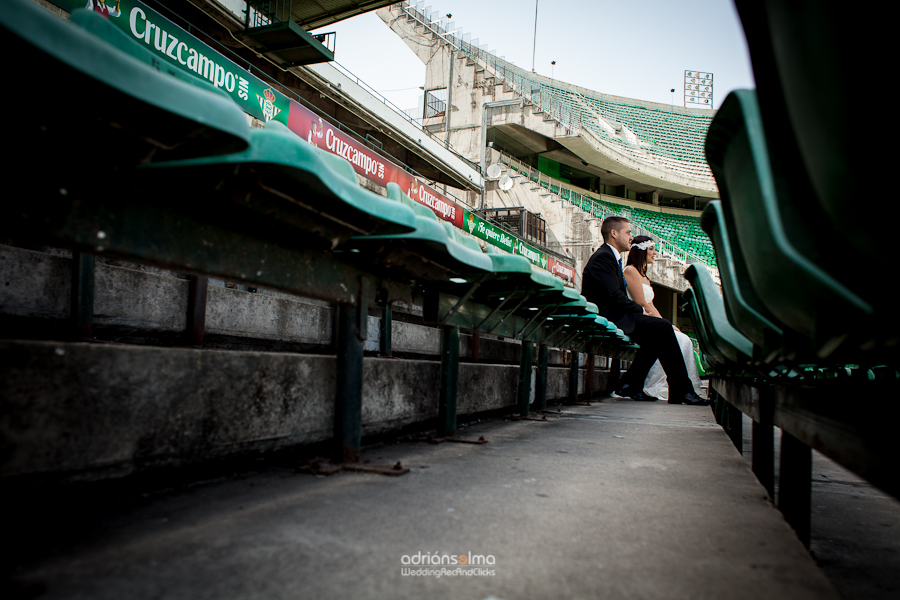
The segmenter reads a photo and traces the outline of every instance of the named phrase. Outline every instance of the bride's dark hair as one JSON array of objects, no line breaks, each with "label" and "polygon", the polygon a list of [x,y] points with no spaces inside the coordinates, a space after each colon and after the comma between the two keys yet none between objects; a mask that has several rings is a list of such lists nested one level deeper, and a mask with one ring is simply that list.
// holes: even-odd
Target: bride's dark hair
[{"label": "bride's dark hair", "polygon": [[647,250],[643,250],[635,246],[646,241],[655,242],[650,236],[640,235],[633,238],[632,245],[628,254],[626,265],[633,265],[642,276],[646,276],[647,266]]}]

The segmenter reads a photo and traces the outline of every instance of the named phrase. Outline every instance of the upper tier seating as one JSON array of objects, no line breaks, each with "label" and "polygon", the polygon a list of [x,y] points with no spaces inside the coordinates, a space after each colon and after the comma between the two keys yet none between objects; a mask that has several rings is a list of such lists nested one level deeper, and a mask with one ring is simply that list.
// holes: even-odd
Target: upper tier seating
[{"label": "upper tier seating", "polygon": [[[701,227],[699,218],[688,215],[679,215],[652,210],[620,205],[585,194],[580,194],[570,189],[561,186],[555,182],[550,183],[536,175],[534,171],[522,170],[522,175],[528,176],[551,192],[589,212],[594,212],[596,217],[602,217],[604,212],[619,214],[627,210],[632,222],[678,246],[685,251],[701,259],[710,266],[716,266],[715,256],[709,237]],[[508,166],[513,170],[518,172],[519,167],[509,161]]]}]

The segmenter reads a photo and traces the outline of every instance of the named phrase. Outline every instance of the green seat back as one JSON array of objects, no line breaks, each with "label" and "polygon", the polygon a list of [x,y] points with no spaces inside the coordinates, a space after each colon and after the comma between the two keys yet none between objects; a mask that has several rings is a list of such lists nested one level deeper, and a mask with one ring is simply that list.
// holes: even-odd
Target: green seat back
[{"label": "green seat back", "polygon": [[699,268],[695,265],[690,265],[685,273],[685,277],[691,284],[695,301],[702,316],[707,338],[712,344],[716,346],[721,354],[733,362],[739,364],[746,364],[751,362],[753,354],[752,343],[729,323],[725,315],[724,303],[708,270],[704,267]]},{"label": "green seat back", "polygon": [[[808,339],[821,358],[828,356],[843,342],[857,322],[872,316],[872,306],[860,298],[811,259],[816,252],[816,244],[808,243],[812,235],[809,222],[804,224],[791,203],[792,198],[779,196],[771,167],[755,95],[752,91],[740,90],[729,94],[710,127],[706,143],[708,161],[718,184],[725,214],[735,225],[736,240],[746,261],[749,279],[763,304],[781,323]],[[841,315],[846,318],[834,319],[832,315]]]}]

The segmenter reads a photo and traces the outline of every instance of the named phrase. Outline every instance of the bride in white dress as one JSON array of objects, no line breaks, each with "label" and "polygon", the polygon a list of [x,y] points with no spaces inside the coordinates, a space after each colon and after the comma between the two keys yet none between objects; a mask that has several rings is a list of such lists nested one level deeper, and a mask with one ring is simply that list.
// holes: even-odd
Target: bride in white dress
[{"label": "bride in white dress", "polygon": [[[650,281],[646,274],[648,266],[654,262],[656,254],[653,240],[648,236],[635,236],[628,254],[627,265],[623,272],[627,287],[628,297],[643,307],[645,314],[663,318],[653,303],[654,295]],[[699,376],[692,343],[690,338],[673,326],[695,394],[702,395]],[[668,398],[667,377],[658,359],[651,368],[645,380],[643,389],[646,394],[664,399]]]}]

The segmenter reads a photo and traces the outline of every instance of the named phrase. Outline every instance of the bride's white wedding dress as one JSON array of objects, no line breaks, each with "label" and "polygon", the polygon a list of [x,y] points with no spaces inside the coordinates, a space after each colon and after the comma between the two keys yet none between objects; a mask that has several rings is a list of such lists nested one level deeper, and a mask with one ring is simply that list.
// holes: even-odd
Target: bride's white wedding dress
[{"label": "bride's white wedding dress", "polygon": [[[694,354],[693,344],[687,335],[679,331],[675,332],[694,391],[698,396],[702,394],[699,375]],[[668,399],[668,389],[666,375],[658,359],[650,369],[644,383],[644,393],[664,399]],[[651,285],[644,283],[643,289],[646,302],[653,302],[654,294]]]}]

